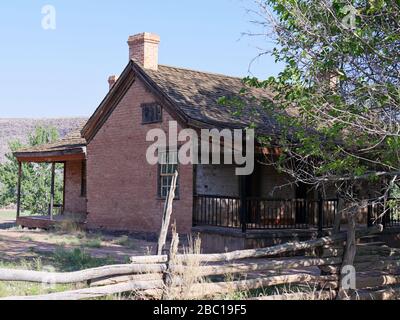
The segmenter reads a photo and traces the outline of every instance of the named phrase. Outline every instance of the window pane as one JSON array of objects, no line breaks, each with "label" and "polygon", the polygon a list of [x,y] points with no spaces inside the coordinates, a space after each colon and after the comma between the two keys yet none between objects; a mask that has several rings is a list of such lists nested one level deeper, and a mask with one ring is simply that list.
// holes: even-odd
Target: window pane
[{"label": "window pane", "polygon": [[151,121],[151,122],[155,121],[155,112],[154,107],[149,107],[149,121]]},{"label": "window pane", "polygon": [[150,120],[149,108],[148,107],[144,107],[143,110],[143,122],[149,122]]},{"label": "window pane", "polygon": [[161,110],[161,106],[157,105],[157,109],[156,107],[157,114],[156,119],[160,121],[162,118]]},{"label": "window pane", "polygon": [[173,174],[173,165],[169,164],[168,166],[167,164],[167,173],[172,174]]},{"label": "window pane", "polygon": [[[159,153],[160,169],[159,185],[160,189],[159,192],[160,196],[164,198],[167,197],[172,184],[172,180],[175,173],[178,168],[177,159],[178,152],[170,152],[164,151]],[[179,195],[179,190],[178,185],[179,179],[177,185],[176,195]]]},{"label": "window pane", "polygon": [[160,105],[156,104],[143,104],[142,107],[142,119],[143,123],[151,123],[158,122],[162,121],[162,109]]}]

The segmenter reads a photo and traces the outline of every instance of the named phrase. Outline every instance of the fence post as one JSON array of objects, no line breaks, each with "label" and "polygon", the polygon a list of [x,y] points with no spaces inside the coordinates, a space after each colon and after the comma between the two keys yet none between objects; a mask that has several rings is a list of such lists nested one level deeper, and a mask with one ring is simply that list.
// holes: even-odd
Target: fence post
[{"label": "fence post", "polygon": [[158,241],[157,252],[158,255],[162,255],[163,250],[165,246],[167,238],[169,226],[173,208],[173,202],[175,198],[178,176],[179,176],[178,171],[175,171],[174,176],[173,176],[170,189],[168,193],[166,201],[165,200],[163,215],[162,220],[161,229]]},{"label": "fence post", "polygon": [[323,237],[323,227],[324,223],[323,218],[323,201],[321,193],[319,193],[318,196],[319,200],[318,198],[318,237]]}]

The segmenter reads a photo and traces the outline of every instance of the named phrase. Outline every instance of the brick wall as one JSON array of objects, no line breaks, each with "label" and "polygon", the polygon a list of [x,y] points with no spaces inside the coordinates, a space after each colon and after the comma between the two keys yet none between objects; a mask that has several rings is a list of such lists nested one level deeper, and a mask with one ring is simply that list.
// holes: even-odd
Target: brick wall
[{"label": "brick wall", "polygon": [[129,49],[129,58],[134,60],[142,65],[146,69],[158,70],[158,57],[160,38],[158,35],[149,33],[141,33],[129,37],[128,41]]},{"label": "brick wall", "polygon": [[86,197],[81,197],[81,183],[82,165],[82,161],[67,161],[65,168],[65,213],[86,213]]},{"label": "brick wall", "polygon": [[[151,142],[146,142],[146,134],[150,129],[162,127],[168,133],[168,121],[174,119],[163,109],[163,124],[142,125],[141,104],[156,102],[155,98],[140,81],[136,80],[125,96],[100,130],[87,147],[88,197],[88,227],[115,230],[125,230],[150,233],[159,233],[161,224],[164,200],[158,198],[158,167],[149,165],[146,160],[146,151]],[[172,221],[177,220],[178,233],[190,233],[192,224],[193,178],[193,169],[191,165],[184,166],[180,165],[179,171],[180,177],[180,200],[174,201],[174,207]]]}]

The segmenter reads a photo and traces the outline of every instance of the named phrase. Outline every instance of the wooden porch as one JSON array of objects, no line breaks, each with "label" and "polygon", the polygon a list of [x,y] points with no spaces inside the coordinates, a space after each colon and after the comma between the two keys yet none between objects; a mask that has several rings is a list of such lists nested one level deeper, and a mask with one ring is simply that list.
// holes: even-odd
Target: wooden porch
[{"label": "wooden porch", "polygon": [[[68,207],[66,211],[66,168],[71,164],[76,163],[80,163],[82,167],[80,171],[81,177],[81,194],[79,195],[82,199],[86,199],[86,143],[80,136],[80,131],[72,133],[68,136],[58,142],[24,149],[14,153],[19,165],[17,188],[17,206],[16,225],[32,229],[49,229],[66,222],[70,222],[83,225],[86,220],[86,214],[81,213],[77,214],[72,213],[69,211],[76,212]],[[49,206],[41,212],[34,212],[32,215],[26,216],[22,208],[24,192],[22,184],[23,176],[23,163],[46,163],[51,165],[51,178],[49,187],[50,191],[49,197],[45,196]],[[62,200],[62,204],[56,203],[56,176],[57,164],[61,164],[63,173]]]},{"label": "wooden porch", "polygon": [[78,225],[76,226],[84,227],[86,219],[86,215],[82,214],[78,214],[64,213],[63,205],[57,204],[53,204],[52,215],[35,215],[23,216],[19,215],[16,220],[16,225],[24,228],[33,229],[42,229],[47,230],[68,223],[72,223]]},{"label": "wooden porch", "polygon": [[53,217],[46,215],[48,216],[21,216],[17,218],[16,223],[19,226],[30,229],[40,229],[47,230],[61,226],[66,223],[73,223],[80,227],[84,228],[85,224],[85,219],[82,215],[81,219],[74,218],[68,215],[58,215]]}]

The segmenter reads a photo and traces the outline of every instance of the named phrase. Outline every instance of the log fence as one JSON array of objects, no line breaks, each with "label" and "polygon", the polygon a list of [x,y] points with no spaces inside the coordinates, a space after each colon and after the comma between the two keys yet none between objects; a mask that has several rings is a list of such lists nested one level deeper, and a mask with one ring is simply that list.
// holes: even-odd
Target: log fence
[{"label": "log fence", "polygon": [[[237,291],[258,292],[279,286],[295,286],[299,288],[307,286],[311,288],[310,292],[292,292],[276,295],[262,295],[251,299],[266,300],[316,299],[335,299],[338,295],[341,267],[345,250],[346,232],[340,232],[330,236],[307,241],[289,243],[266,248],[237,251],[217,254],[183,254],[174,256],[174,261],[170,260],[170,255],[131,257],[131,264],[107,266],[68,273],[51,273],[36,271],[0,269],[0,281],[18,281],[38,283],[69,284],[83,284],[85,288],[41,295],[11,297],[3,298],[10,300],[81,300],[99,298],[119,294],[124,294],[132,298],[164,299],[166,287],[175,297],[182,293],[182,287],[187,273],[194,273],[199,281],[195,281],[185,288],[184,299],[193,299],[214,298]],[[400,295],[400,249],[371,245],[359,245],[354,263],[357,273],[357,290],[349,293],[349,299],[392,299]],[[381,229],[377,226],[366,229],[356,231],[356,239],[379,233]],[[166,283],[166,271],[173,279]],[[293,256],[297,252],[305,253],[301,256]]]}]

